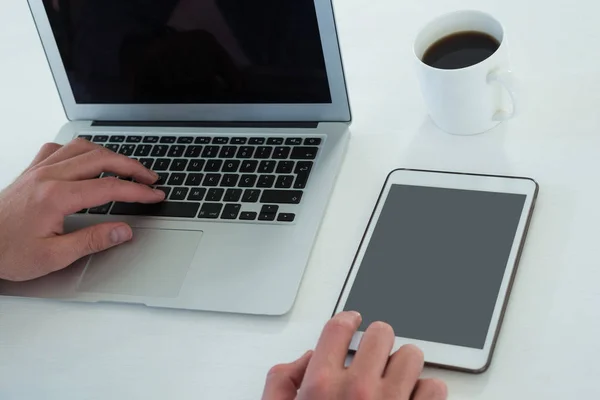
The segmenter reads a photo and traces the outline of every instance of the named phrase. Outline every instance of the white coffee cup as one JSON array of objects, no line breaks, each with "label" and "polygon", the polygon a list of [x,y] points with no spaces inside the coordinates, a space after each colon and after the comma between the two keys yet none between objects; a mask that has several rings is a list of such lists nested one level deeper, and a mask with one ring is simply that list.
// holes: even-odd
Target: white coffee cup
[{"label": "white coffee cup", "polygon": [[[505,32],[502,24],[490,15],[479,11],[458,11],[441,16],[424,27],[415,40],[414,51],[417,63],[417,70],[423,96],[433,122],[441,129],[451,134],[470,135],[481,133],[493,128],[500,123],[513,117],[515,110],[515,95],[509,67],[509,57]],[[428,49],[439,40],[452,34],[466,31],[482,32],[495,38],[500,44],[499,48],[488,58],[474,65],[459,69],[442,69],[431,67],[422,61],[423,57]]]}]

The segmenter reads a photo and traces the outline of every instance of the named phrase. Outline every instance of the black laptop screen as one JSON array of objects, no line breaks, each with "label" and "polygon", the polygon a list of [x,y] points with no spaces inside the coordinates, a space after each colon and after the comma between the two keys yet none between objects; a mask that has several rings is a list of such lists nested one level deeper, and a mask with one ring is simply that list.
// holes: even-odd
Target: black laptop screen
[{"label": "black laptop screen", "polygon": [[332,103],[314,1],[313,0],[43,0],[76,102],[82,104],[185,104]]}]

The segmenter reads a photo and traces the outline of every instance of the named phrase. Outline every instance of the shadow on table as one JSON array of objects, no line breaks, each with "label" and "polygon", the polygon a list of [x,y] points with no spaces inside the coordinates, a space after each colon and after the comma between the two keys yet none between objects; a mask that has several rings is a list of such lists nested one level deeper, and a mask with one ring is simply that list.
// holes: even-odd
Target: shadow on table
[{"label": "shadow on table", "polygon": [[507,126],[502,124],[487,132],[478,135],[468,136],[462,136],[452,135],[444,132],[434,125],[430,118],[426,117],[406,150],[404,157],[406,168],[463,172],[499,174],[506,174],[511,170],[504,147],[505,138],[507,134]]}]

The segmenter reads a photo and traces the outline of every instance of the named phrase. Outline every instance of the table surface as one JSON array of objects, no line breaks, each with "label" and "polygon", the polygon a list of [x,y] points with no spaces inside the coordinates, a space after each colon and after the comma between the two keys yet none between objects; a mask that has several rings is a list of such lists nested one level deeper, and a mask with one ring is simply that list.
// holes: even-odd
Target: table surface
[{"label": "table surface", "polygon": [[[598,259],[600,175],[600,71],[596,49],[600,39],[597,2],[493,0],[336,0],[335,6],[354,117],[349,151],[315,247],[294,310],[284,317],[268,318],[195,312],[157,310],[134,306],[69,304],[42,300],[0,299],[0,396],[4,399],[60,398],[65,399],[143,398],[150,399],[259,399],[268,367],[295,358],[312,347],[331,312],[387,172],[398,167],[450,170],[535,177],[542,189],[491,369],[481,376],[429,369],[424,374],[447,380],[451,399],[600,398],[600,363],[600,271]],[[492,13],[504,23],[508,33],[513,68],[520,80],[518,117],[485,134],[473,137],[454,137],[438,131],[427,118],[411,61],[411,43],[420,26],[439,14],[462,8],[477,8]],[[51,140],[66,119],[25,1],[3,2],[0,21],[0,187],[8,184],[25,166],[43,143]]]}]

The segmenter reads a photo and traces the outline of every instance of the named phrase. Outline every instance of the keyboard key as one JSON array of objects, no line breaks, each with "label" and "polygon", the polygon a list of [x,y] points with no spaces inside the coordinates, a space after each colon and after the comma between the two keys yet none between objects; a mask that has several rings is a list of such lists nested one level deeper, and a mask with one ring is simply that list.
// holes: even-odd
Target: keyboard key
[{"label": "keyboard key", "polygon": [[196,158],[200,157],[202,150],[202,146],[198,146],[194,145],[192,146],[188,146],[186,151],[185,153],[185,157],[190,158]]},{"label": "keyboard key", "polygon": [[235,146],[223,146],[221,149],[219,156],[221,158],[231,158],[235,157],[236,151],[237,151],[237,147]]},{"label": "keyboard key", "polygon": [[303,172],[298,174],[295,181],[293,185],[294,189],[305,189],[309,178],[309,174]]},{"label": "keyboard key", "polygon": [[222,172],[227,172],[231,173],[239,171],[238,170],[240,165],[240,161],[238,160],[229,160],[224,163],[222,170]]},{"label": "keyboard key", "polygon": [[296,167],[294,171],[295,174],[305,173],[309,174],[311,171],[314,164],[312,161],[299,161],[296,165]]},{"label": "keyboard key", "polygon": [[165,199],[167,199],[168,198],[172,188],[168,187],[160,186],[162,187],[156,187],[157,190],[160,190],[164,192],[165,194]]},{"label": "keyboard key", "polygon": [[99,215],[108,214],[109,211],[112,204],[113,203],[108,203],[97,207],[91,208],[89,209],[88,213],[90,214],[94,214]]},{"label": "keyboard key", "polygon": [[295,214],[291,213],[280,213],[277,218],[277,221],[284,222],[293,222],[295,219]]},{"label": "keyboard key", "polygon": [[268,138],[267,141],[267,145],[281,145],[284,143],[284,139],[282,138]]},{"label": "keyboard key", "polygon": [[249,188],[254,187],[259,176],[255,175],[244,174],[241,177],[239,184],[240,187]]},{"label": "keyboard key", "polygon": [[276,161],[268,160],[270,161],[261,161],[260,166],[259,164],[258,172],[263,173],[273,173],[275,169],[276,165]]},{"label": "keyboard key", "polygon": [[98,143],[103,143],[108,141],[109,139],[110,138],[106,135],[95,135],[92,140],[93,142]]},{"label": "keyboard key", "polygon": [[306,188],[310,173],[313,167],[313,161],[301,161],[298,162],[294,171],[297,175],[294,185],[294,189],[302,189]]},{"label": "keyboard key", "polygon": [[280,161],[277,165],[277,167],[276,172],[282,174],[287,174],[292,173],[294,166],[294,162],[292,161]]},{"label": "keyboard key", "polygon": [[260,146],[256,148],[256,151],[254,155],[254,158],[259,159],[267,159],[271,157],[271,154],[273,149],[272,147],[264,146]]},{"label": "keyboard key", "polygon": [[160,158],[155,161],[154,168],[155,171],[167,171],[171,163],[171,161],[170,159],[166,159]]},{"label": "keyboard key", "polygon": [[273,153],[272,158],[277,159],[287,159],[290,153],[291,149],[290,147],[276,147]]},{"label": "keyboard key", "polygon": [[277,178],[277,180],[275,184],[275,188],[283,188],[288,189],[286,188],[291,188],[293,183],[294,183],[294,177],[291,175],[282,175]]},{"label": "keyboard key", "polygon": [[220,171],[223,164],[223,160],[208,160],[206,163],[205,171],[210,172],[218,172]]},{"label": "keyboard key", "polygon": [[158,143],[159,141],[159,137],[157,136],[145,136],[143,139],[143,143]]},{"label": "keyboard key", "polygon": [[92,140],[92,136],[90,135],[78,135],[78,139],[79,138],[90,141]]},{"label": "keyboard key", "polygon": [[310,160],[315,159],[317,155],[318,149],[318,147],[294,147],[291,153],[290,159]]},{"label": "keyboard key", "polygon": [[224,208],[223,212],[220,219],[233,220],[237,219],[241,209],[241,204],[226,204]]},{"label": "keyboard key", "polygon": [[164,136],[160,138],[160,143],[171,144],[175,143],[176,142],[176,138],[172,136]]},{"label": "keyboard key", "polygon": [[208,189],[204,188],[192,188],[189,195],[187,200],[196,201],[202,201]]},{"label": "keyboard key", "polygon": [[110,150],[116,153],[119,150],[120,146],[119,144],[106,144],[105,147]]},{"label": "keyboard key", "polygon": [[183,185],[186,178],[186,174],[184,173],[172,173],[168,181],[168,185],[173,186],[179,186]]},{"label": "keyboard key", "polygon": [[274,221],[276,217],[276,214],[272,213],[260,213],[258,219],[260,221]]},{"label": "keyboard key", "polygon": [[217,188],[212,188],[214,189],[209,189],[207,194],[206,197],[206,201],[214,202],[218,202],[222,200],[225,190],[223,189]]},{"label": "keyboard key", "polygon": [[121,146],[118,152],[120,154],[127,156],[132,156],[135,150],[136,146],[137,145],[129,145],[125,144]]},{"label": "keyboard key", "polygon": [[111,211],[111,215],[124,215],[147,216],[174,217],[177,218],[195,218],[200,208],[200,203],[180,202],[160,202],[162,203],[151,204],[129,203],[115,203]]},{"label": "keyboard key", "polygon": [[252,221],[256,220],[257,216],[257,213],[255,212],[242,212],[240,215],[239,219],[241,220]]},{"label": "keyboard key", "polygon": [[232,144],[241,145],[246,144],[248,139],[243,137],[235,137],[231,139],[230,143]]},{"label": "keyboard key", "polygon": [[186,186],[200,186],[202,183],[204,176],[203,174],[195,173],[189,173],[185,183]]},{"label": "keyboard key", "polygon": [[279,210],[279,206],[277,205],[263,205],[261,209],[261,213],[277,213]]},{"label": "keyboard key", "polygon": [[211,138],[209,137],[196,137],[194,143],[197,144],[210,144],[211,142]]},{"label": "keyboard key", "polygon": [[322,140],[321,138],[308,138],[304,140],[304,145],[309,146],[318,146],[321,144]]},{"label": "keyboard key", "polygon": [[162,185],[167,184],[167,181],[169,177],[169,174],[167,173],[158,173],[159,179],[154,183],[157,185]]},{"label": "keyboard key", "polygon": [[286,145],[291,146],[301,145],[302,143],[302,139],[300,138],[287,138],[285,142]]},{"label": "keyboard key", "polygon": [[214,187],[214,186],[218,186],[219,183],[221,178],[221,174],[206,174],[203,184],[203,186]]},{"label": "keyboard key", "polygon": [[152,149],[152,146],[150,145],[145,144],[137,146],[135,153],[133,154],[138,157],[145,157],[149,155]]},{"label": "keyboard key", "polygon": [[213,158],[217,157],[219,150],[219,146],[205,146],[202,156],[204,158]]},{"label": "keyboard key", "polygon": [[188,160],[184,159],[174,159],[172,163],[170,169],[172,171],[185,171],[185,170],[187,166]]},{"label": "keyboard key", "polygon": [[109,141],[115,143],[123,143],[125,140],[125,136],[117,135],[113,135],[115,136],[111,136]]},{"label": "keyboard key", "polygon": [[227,189],[223,201],[228,202],[238,202],[241,198],[243,192],[242,189]]},{"label": "keyboard key", "polygon": [[303,191],[287,190],[264,190],[261,197],[260,201],[261,203],[278,204],[299,204],[301,200],[303,195]]},{"label": "keyboard key", "polygon": [[169,147],[168,145],[154,145],[153,150],[152,148],[151,156],[156,157],[163,157],[167,154]]},{"label": "keyboard key", "polygon": [[257,187],[262,188],[272,188],[275,181],[275,175],[261,175],[258,180],[257,185]]},{"label": "keyboard key", "polygon": [[212,141],[213,144],[228,144],[229,140],[229,138],[225,137],[214,137]]},{"label": "keyboard key", "polygon": [[220,217],[219,216],[223,207],[223,204],[219,203],[204,203],[202,207],[198,216],[198,218],[212,219],[216,219]]},{"label": "keyboard key", "polygon": [[200,160],[202,159],[198,160],[190,160],[187,170],[193,172],[199,172],[203,169],[205,164],[205,160]]},{"label": "keyboard key", "polygon": [[170,147],[168,154],[169,157],[182,157],[184,154],[185,150],[185,146],[179,145],[175,145]]},{"label": "keyboard key", "polygon": [[237,158],[244,159],[251,158],[254,152],[255,147],[249,146],[241,146],[238,151],[236,156]]},{"label": "keyboard key", "polygon": [[256,171],[258,165],[258,161],[254,160],[249,160],[243,162],[240,169],[240,172],[247,173],[252,173]]},{"label": "keyboard key", "polygon": [[150,158],[141,158],[139,161],[144,167],[148,169],[152,169],[153,163],[154,163],[154,159]]},{"label": "keyboard key", "polygon": [[194,140],[194,138],[192,137],[178,137],[177,139],[177,143],[184,144],[192,144]]},{"label": "keyboard key", "polygon": [[[75,214],[86,214],[88,210],[87,209],[84,209],[79,211]],[[86,139],[84,140],[88,140],[90,139]],[[83,137],[82,139],[84,139]]]},{"label": "keyboard key", "polygon": [[239,175],[235,174],[224,174],[220,184],[221,187],[234,187],[236,186],[239,179]]},{"label": "keyboard key", "polygon": [[182,187],[178,187],[173,189],[172,194],[171,192],[170,200],[185,200],[188,194],[189,190],[189,188]]},{"label": "keyboard key", "polygon": [[246,189],[244,193],[242,200],[242,202],[249,203],[254,203],[258,202],[260,194],[260,190],[252,189]]},{"label": "keyboard key", "polygon": [[142,137],[140,136],[128,136],[126,140],[127,143],[141,143],[142,139]]}]

